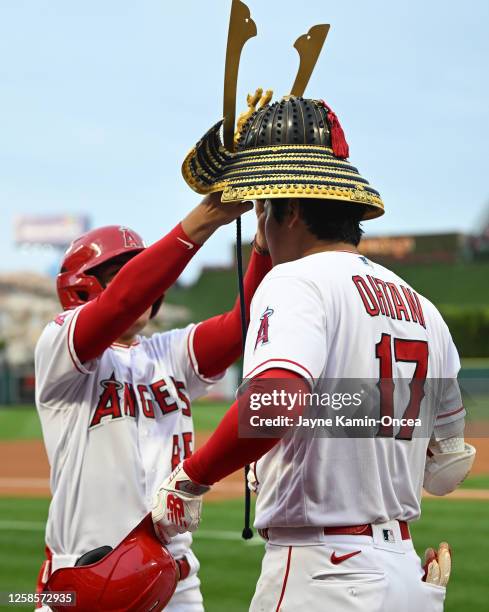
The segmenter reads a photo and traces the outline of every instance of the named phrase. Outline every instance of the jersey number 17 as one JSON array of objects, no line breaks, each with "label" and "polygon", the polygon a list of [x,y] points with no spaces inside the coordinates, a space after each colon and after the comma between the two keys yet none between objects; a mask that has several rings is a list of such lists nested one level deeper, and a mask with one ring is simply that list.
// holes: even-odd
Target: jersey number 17
[{"label": "jersey number 17", "polygon": [[[402,417],[404,419],[418,419],[422,401],[425,395],[424,387],[428,368],[428,343],[424,341],[393,338],[388,334],[382,334],[381,339],[376,345],[376,357],[379,361],[379,367],[380,417],[389,417],[394,418],[394,391],[395,385],[393,377],[393,362],[410,362],[416,364],[413,376],[409,386],[410,388],[409,401]],[[402,425],[395,439],[411,440],[413,436],[414,425]],[[393,437],[393,424],[381,424],[377,436],[384,437]]]}]

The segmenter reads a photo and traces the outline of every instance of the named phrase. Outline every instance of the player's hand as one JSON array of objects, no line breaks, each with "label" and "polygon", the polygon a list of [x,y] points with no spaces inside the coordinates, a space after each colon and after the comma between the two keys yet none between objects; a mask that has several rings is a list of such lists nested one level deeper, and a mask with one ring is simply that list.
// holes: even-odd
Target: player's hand
[{"label": "player's hand", "polygon": [[264,201],[258,199],[255,203],[255,210],[257,218],[257,231],[255,237],[254,243],[255,247],[259,252],[263,253],[268,252],[268,248],[265,231],[265,225],[266,215],[264,209]]},{"label": "player's hand", "polygon": [[424,573],[423,580],[428,583],[444,587],[446,587],[448,583],[451,571],[451,553],[449,545],[445,542],[441,542],[437,553],[433,548],[428,548],[425,553]]},{"label": "player's hand", "polygon": [[173,472],[160,486],[154,498],[152,513],[152,517],[156,533],[163,543],[168,544],[171,538],[180,533],[193,532],[198,528],[200,522],[202,503],[202,495],[209,490],[209,486],[197,484],[190,480],[180,463]]},{"label": "player's hand", "polygon": [[221,192],[216,192],[205,196],[199,205],[190,212],[182,222],[183,229],[189,238],[194,242],[198,244],[202,244],[221,226],[226,225],[235,220],[243,214],[253,209],[253,203],[249,201],[221,204]]}]

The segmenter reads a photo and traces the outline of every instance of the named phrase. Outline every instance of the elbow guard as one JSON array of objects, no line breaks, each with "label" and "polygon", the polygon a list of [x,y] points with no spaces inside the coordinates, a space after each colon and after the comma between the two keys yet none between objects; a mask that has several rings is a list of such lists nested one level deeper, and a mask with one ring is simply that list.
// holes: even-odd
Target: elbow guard
[{"label": "elbow guard", "polygon": [[454,491],[463,481],[469,473],[475,460],[476,450],[472,445],[463,442],[463,438],[451,438],[443,441],[431,443],[428,449],[428,455],[425,466],[424,480],[423,485],[425,490],[433,495],[442,496]]}]

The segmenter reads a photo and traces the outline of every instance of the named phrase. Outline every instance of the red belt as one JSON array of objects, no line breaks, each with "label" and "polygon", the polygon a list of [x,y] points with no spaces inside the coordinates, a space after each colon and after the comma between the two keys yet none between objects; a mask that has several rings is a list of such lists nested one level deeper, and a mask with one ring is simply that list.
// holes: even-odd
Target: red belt
[{"label": "red belt", "polygon": [[[372,524],[362,524],[364,525],[329,527],[324,527],[324,535],[352,535],[373,536]],[[402,540],[407,540],[411,539],[408,523],[404,521],[398,521],[400,529]]]},{"label": "red belt", "polygon": [[[349,535],[368,536],[373,537],[373,530],[371,524],[362,524],[364,525],[346,526],[324,527],[323,529],[324,535]],[[402,540],[407,540],[411,539],[408,523],[404,521],[398,521]],[[268,528],[258,529],[259,534],[265,539],[268,540]]]}]

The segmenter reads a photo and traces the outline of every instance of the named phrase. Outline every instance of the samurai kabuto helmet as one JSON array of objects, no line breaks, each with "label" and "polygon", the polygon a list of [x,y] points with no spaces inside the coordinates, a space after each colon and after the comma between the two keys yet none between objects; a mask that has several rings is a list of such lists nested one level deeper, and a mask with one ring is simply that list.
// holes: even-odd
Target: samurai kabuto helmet
[{"label": "samurai kabuto helmet", "polygon": [[222,191],[222,203],[235,202],[247,199],[300,198],[341,201],[360,204],[364,207],[363,219],[370,219],[383,215],[384,207],[380,195],[348,160],[349,148],[339,121],[332,109],[322,100],[304,99],[303,95],[329,31],[329,24],[317,24],[297,39],[293,45],[299,54],[300,63],[290,94],[279,101],[271,103],[272,92],[259,89],[248,97],[248,109],[240,118],[235,132],[236,90],[241,52],[246,42],[257,34],[257,29],[247,6],[240,0],[232,0],[226,55],[223,104],[223,120],[215,124],[192,149],[184,160],[182,171],[184,178],[191,188],[201,194]]},{"label": "samurai kabuto helmet", "polygon": [[279,101],[268,105],[269,92],[261,99],[261,89],[254,96],[248,96],[249,105],[259,97],[263,103],[238,125],[235,141],[236,150],[232,153],[224,147],[220,135],[221,121],[214,125],[188,154],[182,166],[183,176],[191,188],[202,194],[223,190],[222,202],[234,202],[249,199],[292,198],[306,198],[341,201],[365,205],[364,219],[370,219],[383,215],[384,207],[380,195],[348,160],[349,148],[337,116],[324,101],[288,96]]}]

